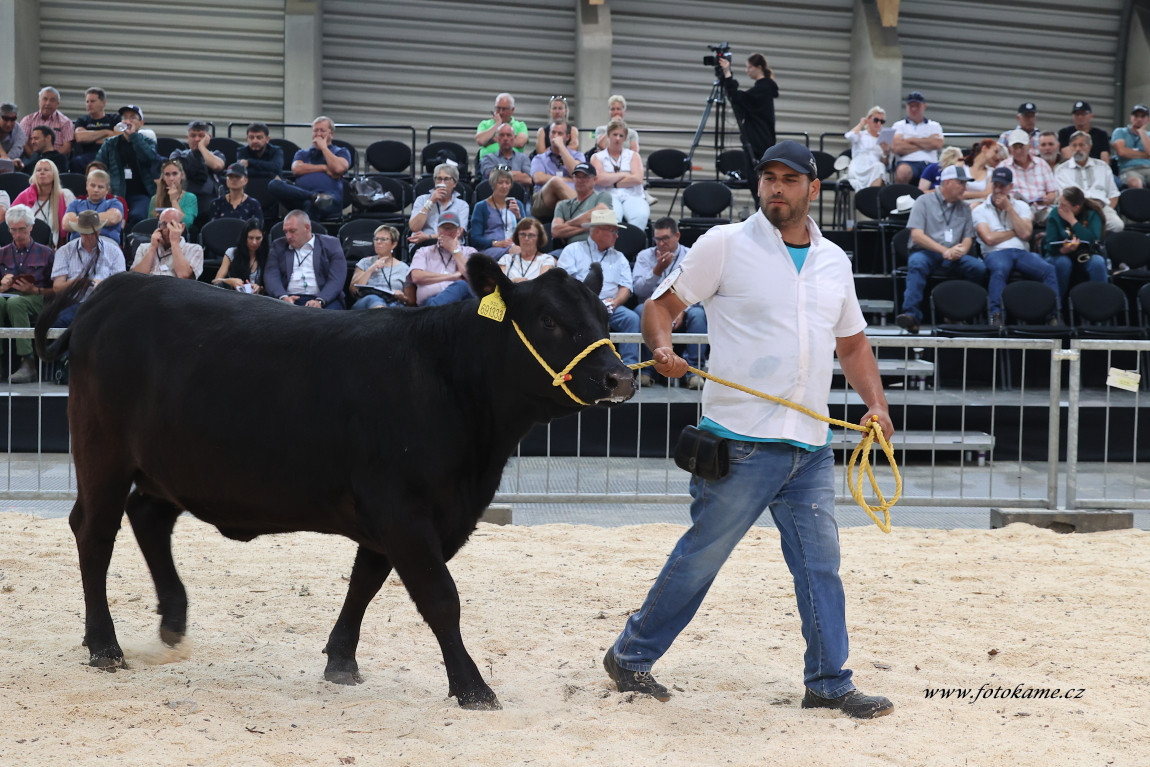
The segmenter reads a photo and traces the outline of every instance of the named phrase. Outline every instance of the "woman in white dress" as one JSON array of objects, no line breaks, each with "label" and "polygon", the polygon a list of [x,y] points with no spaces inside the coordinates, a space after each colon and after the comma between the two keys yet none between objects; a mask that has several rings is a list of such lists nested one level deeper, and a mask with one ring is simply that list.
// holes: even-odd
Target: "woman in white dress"
[{"label": "woman in white dress", "polygon": [[603,189],[611,194],[615,213],[618,220],[624,221],[645,230],[650,214],[650,207],[645,197],[643,186],[643,165],[639,154],[624,146],[628,133],[628,126],[621,120],[612,120],[607,126],[607,148],[593,155],[591,161],[596,173],[596,187]]},{"label": "woman in white dress", "polygon": [[852,155],[847,171],[847,178],[855,192],[871,186],[881,186],[889,181],[887,166],[890,150],[890,144],[879,141],[881,131],[886,121],[885,111],[880,106],[873,106],[855,127],[845,133],[844,137],[851,143]]}]

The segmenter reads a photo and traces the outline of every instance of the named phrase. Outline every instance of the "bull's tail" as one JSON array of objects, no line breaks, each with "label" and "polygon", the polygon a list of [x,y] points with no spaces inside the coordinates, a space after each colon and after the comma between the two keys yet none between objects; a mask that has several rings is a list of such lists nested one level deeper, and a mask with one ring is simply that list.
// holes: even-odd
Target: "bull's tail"
[{"label": "bull's tail", "polygon": [[59,337],[48,344],[47,333],[64,310],[78,303],[81,296],[91,288],[92,279],[85,274],[75,280],[50,303],[44,309],[40,314],[35,325],[34,342],[36,352],[41,360],[52,361],[61,357],[68,349],[71,331],[70,327]]}]

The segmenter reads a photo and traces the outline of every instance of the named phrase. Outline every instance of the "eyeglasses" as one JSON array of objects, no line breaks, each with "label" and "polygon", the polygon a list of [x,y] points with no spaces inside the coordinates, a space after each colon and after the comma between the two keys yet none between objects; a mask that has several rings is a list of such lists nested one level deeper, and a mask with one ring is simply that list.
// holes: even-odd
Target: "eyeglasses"
[{"label": "eyeglasses", "polygon": [[670,241],[673,239],[674,235],[667,235],[663,236],[656,236],[653,238],[656,243],[662,243]]},{"label": "eyeglasses", "polygon": [[378,243],[381,242],[390,242],[391,240],[390,236],[383,236],[379,237],[374,237],[372,241]]},{"label": "eyeglasses", "polygon": [[519,239],[538,239],[538,234],[534,232],[519,232]]},{"label": "eyeglasses", "polygon": [[444,175],[446,176],[435,176],[433,180],[437,183],[446,183],[450,181],[455,181],[454,177]]},{"label": "eyeglasses", "polygon": [[17,119],[16,115],[0,115],[0,120],[7,122],[13,122]]},{"label": "eyeglasses", "polygon": [[872,117],[872,121],[875,123],[879,124],[883,124],[886,122],[886,118]]}]

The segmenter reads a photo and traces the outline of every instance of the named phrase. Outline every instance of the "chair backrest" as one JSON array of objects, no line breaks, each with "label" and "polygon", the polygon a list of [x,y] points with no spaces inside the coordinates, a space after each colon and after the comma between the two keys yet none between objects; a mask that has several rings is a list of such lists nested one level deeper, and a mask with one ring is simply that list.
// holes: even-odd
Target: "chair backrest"
[{"label": "chair backrest", "polygon": [[752,176],[752,170],[748,163],[745,151],[741,149],[730,149],[722,152],[716,159],[716,169],[722,174],[726,175],[729,181],[738,181],[745,182]]},{"label": "chair backrest", "polygon": [[638,253],[648,247],[646,231],[628,223],[624,229],[620,229],[618,238],[614,247],[620,252],[633,264]]},{"label": "chair backrest", "polygon": [[235,218],[220,218],[205,223],[199,233],[199,243],[203,246],[206,258],[223,258],[227,249],[235,246],[246,225],[246,220]]},{"label": "chair backrest", "polygon": [[346,252],[350,243],[354,241],[371,243],[374,232],[384,222],[374,219],[365,218],[351,220],[340,227],[337,236]]},{"label": "chair backrest", "polygon": [[189,148],[183,140],[171,137],[157,137],[156,142],[156,151],[158,156],[162,159],[166,159],[170,156],[172,152]]},{"label": "chair backrest", "polygon": [[647,171],[661,179],[667,180],[680,179],[688,173],[689,167],[687,154],[677,149],[664,148],[653,151],[648,157],[646,165]]},{"label": "chair backrest", "polygon": [[392,140],[381,140],[373,143],[365,149],[365,158],[368,166],[382,173],[401,173],[410,169],[413,163],[413,154],[410,146],[401,142]]},{"label": "chair backrest", "polygon": [[284,170],[290,170],[295,156],[301,148],[297,144],[285,138],[270,138],[269,143],[280,147],[284,156]]},{"label": "chair backrest", "polygon": [[719,217],[721,213],[731,206],[733,197],[730,188],[720,182],[712,181],[698,181],[693,183],[685,189],[682,198],[684,206],[696,217],[714,218]]},{"label": "chair backrest", "polygon": [[0,190],[7,192],[12,200],[30,185],[30,175],[22,172],[14,171],[0,175]]},{"label": "chair backrest", "polygon": [[211,139],[209,143],[209,150],[221,152],[224,155],[226,167],[232,165],[236,160],[238,149],[243,145],[236,140],[225,136],[218,136]]},{"label": "chair backrest", "polygon": [[466,179],[470,177],[468,166],[469,158],[466,150],[458,143],[447,141],[436,141],[425,145],[421,152],[421,165],[425,173],[429,174],[433,173],[435,167],[449,159],[455,162],[458,166],[461,179]]},{"label": "chair backrest", "polygon": [[1072,325],[1076,327],[1082,324],[1127,325],[1128,303],[1123,290],[1112,283],[1089,281],[1077,284],[1069,293],[1069,302]]},{"label": "chair backrest", "polygon": [[60,182],[63,188],[70,190],[78,198],[86,197],[87,193],[86,184],[86,177],[81,173],[64,172],[59,174]]},{"label": "chair backrest", "polygon": [[1014,321],[1026,324],[1042,324],[1056,311],[1057,298],[1053,290],[1041,282],[1029,280],[1021,280],[1007,284],[1002,293],[1001,304],[1008,322]]},{"label": "chair backrest", "polygon": [[812,150],[811,152],[816,162],[817,173],[817,177],[820,181],[824,181],[836,173],[835,164],[836,157],[824,151],[816,150]]},{"label": "chair backrest", "polygon": [[1115,268],[1120,264],[1124,264],[1131,269],[1143,268],[1150,264],[1150,236],[1141,232],[1125,230],[1120,232],[1110,233],[1105,237],[1105,245],[1107,254]]},{"label": "chair backrest", "polygon": [[1150,222],[1150,189],[1144,188],[1133,188],[1123,190],[1119,195],[1118,212],[1133,222],[1140,223]]},{"label": "chair backrest", "polygon": [[[277,239],[283,237],[283,222],[278,220],[271,228],[268,234],[268,239],[269,245]],[[328,234],[326,227],[318,221],[313,220],[311,222],[313,234]]]},{"label": "chair backrest", "polygon": [[349,173],[355,173],[358,168],[358,151],[351,143],[344,140],[332,138],[332,144],[348,150],[351,158]]},{"label": "chair backrest", "polygon": [[944,318],[957,323],[970,323],[986,318],[988,311],[988,294],[986,288],[976,283],[961,278],[942,282],[932,290],[930,298],[934,325],[940,324]]},{"label": "chair backrest", "polygon": [[879,207],[882,218],[889,217],[895,210],[899,198],[905,195],[909,195],[916,199],[924,193],[916,186],[908,184],[889,184],[879,188]]},{"label": "chair backrest", "polygon": [[[477,184],[474,190],[473,199],[473,204],[490,196],[492,192],[492,188],[490,182],[486,178]],[[517,182],[513,182],[509,194],[521,203],[527,203],[531,196],[527,189]]]},{"label": "chair backrest", "polygon": [[854,203],[856,211],[871,219],[879,220],[883,217],[880,206],[879,198],[883,187],[867,187],[856,192],[854,196]]},{"label": "chair backrest", "polygon": [[[34,222],[31,234],[32,240],[37,243],[53,247],[56,245],[51,242],[52,238],[51,227],[45,222],[36,218]],[[7,224],[1,217],[0,220],[0,246],[4,246],[12,243],[12,237]]]},{"label": "chair backrest", "polygon": [[893,267],[906,266],[909,258],[910,230],[904,228],[896,233],[892,239],[891,246],[894,256],[893,263]]},{"label": "chair backrest", "polygon": [[1138,317],[1140,325],[1144,327],[1150,327],[1150,282],[1140,288],[1137,295]]}]

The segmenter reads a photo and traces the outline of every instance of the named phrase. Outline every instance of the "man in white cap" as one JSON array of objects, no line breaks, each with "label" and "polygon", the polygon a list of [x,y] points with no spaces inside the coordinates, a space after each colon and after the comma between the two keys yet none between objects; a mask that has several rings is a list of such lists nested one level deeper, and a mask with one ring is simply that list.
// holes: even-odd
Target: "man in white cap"
[{"label": "man in white cap", "polygon": [[[588,240],[567,245],[560,254],[557,265],[579,280],[585,279],[593,262],[601,265],[603,273],[603,283],[600,296],[609,314],[609,329],[614,332],[638,333],[640,329],[640,321],[636,312],[624,306],[632,294],[633,278],[629,262],[623,254],[614,248],[619,230],[626,227],[620,224],[613,209],[591,211],[590,220],[582,226],[590,230]],[[638,344],[621,344],[618,349],[625,364],[638,364]]]},{"label": "man in white cap", "polygon": [[1111,145],[1118,157],[1119,175],[1126,186],[1130,188],[1142,188],[1150,184],[1150,138],[1147,134],[1147,124],[1150,120],[1150,108],[1143,104],[1136,104],[1131,110],[1129,125],[1115,129],[1111,139]]},{"label": "man in white cap", "polygon": [[101,281],[125,270],[125,257],[117,242],[101,234],[103,223],[98,213],[92,209],[79,212],[75,221],[69,228],[80,234],[79,238],[71,240],[56,251],[51,274],[54,290],[58,294],[69,288],[78,279],[85,278],[91,281],[90,288],[79,297],[79,302],[64,310],[54,323],[54,327],[68,327],[80,304]]},{"label": "man in white cap", "polygon": [[1042,227],[1057,197],[1059,189],[1050,165],[1040,156],[1036,157],[1030,150],[1031,142],[1025,131],[1015,129],[1009,133],[1006,142],[1011,156],[1000,165],[1011,170],[1013,179],[1013,196],[1030,205],[1032,222],[1037,226]]},{"label": "man in white cap", "polygon": [[[51,275],[53,252],[51,248],[33,241],[31,234],[35,221],[32,209],[25,205],[16,205],[6,210],[5,219],[13,241],[0,249],[0,302],[0,325],[16,328],[32,327],[32,320],[43,308],[45,300],[44,295],[52,286]],[[15,341],[15,353],[23,358],[20,368],[10,379],[11,383],[28,383],[38,379],[31,338],[22,338]]]}]

